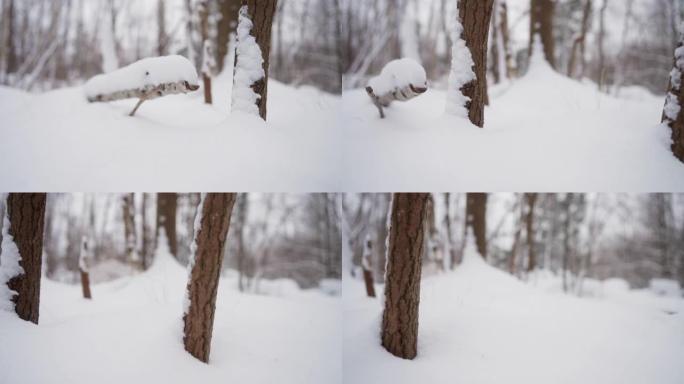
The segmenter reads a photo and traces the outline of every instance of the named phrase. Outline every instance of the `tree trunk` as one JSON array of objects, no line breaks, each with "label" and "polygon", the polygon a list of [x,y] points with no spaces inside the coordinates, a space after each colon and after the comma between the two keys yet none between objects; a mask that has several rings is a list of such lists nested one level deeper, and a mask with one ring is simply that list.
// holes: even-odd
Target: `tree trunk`
[{"label": "tree trunk", "polygon": [[554,0],[531,0],[530,7],[530,31],[528,51],[531,56],[535,33],[540,36],[544,49],[544,54],[546,59],[553,69],[555,66],[555,44],[553,30],[553,21],[555,6]]},{"label": "tree trunk", "polygon": [[204,89],[204,98],[206,104],[212,104],[212,86],[211,81],[212,63],[214,59],[214,55],[210,40],[209,31],[209,7],[208,0],[201,0],[198,4],[198,9],[200,21],[200,30],[202,42],[202,66],[201,71]]},{"label": "tree trunk", "polygon": [[599,85],[599,91],[603,90],[605,86],[605,61],[604,42],[606,33],[605,32],[605,15],[607,8],[608,0],[603,0],[603,3],[600,9],[599,14],[599,30],[597,39],[598,51],[598,66],[597,81]]},{"label": "tree trunk", "polygon": [[137,262],[138,256],[136,251],[137,237],[135,222],[135,212],[134,193],[128,193],[123,195],[122,204],[122,214],[124,226],[125,244],[125,249],[127,261],[132,262]]},{"label": "tree trunk", "polygon": [[15,11],[14,0],[9,0],[9,4],[7,6],[7,41],[6,40],[7,48],[7,60],[6,73],[13,73],[17,71],[18,67],[18,60],[15,42],[14,40],[15,36]]},{"label": "tree trunk", "polygon": [[516,262],[520,241],[524,218],[524,205],[521,198],[520,205],[520,215],[517,224],[513,242],[509,258],[509,273],[515,276],[516,272]]},{"label": "tree trunk", "polygon": [[487,67],[488,34],[493,5],[493,0],[461,0],[458,2],[459,16],[463,26],[462,38],[470,51],[474,64],[473,72],[475,73],[476,79],[462,87],[463,95],[471,99],[466,106],[469,112],[469,119],[475,126],[484,127],[484,108],[487,96],[487,83],[486,79]]},{"label": "tree trunk", "polygon": [[[251,88],[258,96],[256,102],[261,118],[266,120],[267,116],[267,90],[269,73],[271,38],[271,29],[276,8],[276,4],[277,0],[242,0],[242,6],[247,8],[247,14],[253,25],[249,35],[254,36],[260,49],[263,60],[262,67],[264,71],[264,77],[252,84]],[[236,53],[236,61],[241,60]]]},{"label": "tree trunk", "polygon": [[427,208],[428,193],[418,194],[395,194],[392,203],[389,232],[387,268],[385,282],[385,306],[383,314],[381,335],[383,347],[392,354],[398,357],[406,359],[413,359],[417,353],[418,319],[418,312],[420,293],[421,264],[424,236],[424,224]]},{"label": "tree trunk", "polygon": [[487,193],[467,193],[466,210],[466,221],[465,232],[467,233],[469,227],[472,227],[475,238],[477,249],[481,256],[485,259],[487,258],[486,222],[486,217]]},{"label": "tree trunk", "polygon": [[[671,149],[675,157],[684,163],[684,107],[684,92],[682,92],[682,85],[684,70],[684,54],[679,54],[675,51],[673,68],[668,92],[662,117],[662,122],[666,124],[671,130]],[[684,33],[681,33],[677,48],[678,50],[682,50],[684,45]]]},{"label": "tree trunk", "polygon": [[187,299],[189,303],[183,316],[184,326],[184,335],[183,339],[185,350],[198,359],[206,363],[209,357],[217,292],[227,234],[229,229],[231,215],[236,196],[234,193],[209,193],[204,197],[198,210],[199,227],[194,236],[194,254],[189,265],[190,271],[190,279],[187,285]]},{"label": "tree trunk", "polygon": [[169,250],[174,257],[178,258],[176,223],[177,193],[157,193],[156,239],[158,243],[159,235],[159,230],[163,228],[167,237]]},{"label": "tree trunk", "polygon": [[528,260],[527,273],[531,272],[535,269],[536,265],[536,253],[534,237],[534,210],[536,201],[538,196],[537,193],[525,193],[525,199],[528,207],[526,217],[526,234],[528,250]]},{"label": "tree trunk", "polygon": [[143,270],[147,269],[149,265],[149,245],[150,239],[148,223],[147,215],[148,199],[148,193],[142,193],[141,222],[142,220],[141,227],[142,232],[141,234],[142,238],[141,245],[141,262]]},{"label": "tree trunk", "polygon": [[89,244],[86,238],[82,237],[81,246],[79,257],[79,269],[80,273],[83,296],[86,299],[91,299],[92,297],[90,287],[89,275],[88,262],[87,263],[88,256],[88,252],[90,252]]},{"label": "tree trunk", "polygon": [[369,237],[366,240],[362,257],[362,264],[363,274],[367,295],[369,297],[376,297],[374,286],[372,267],[372,255],[373,253],[372,242]]},{"label": "tree trunk", "polygon": [[236,220],[235,224],[237,227],[233,229],[236,231],[237,251],[238,277],[238,288],[240,292],[245,291],[246,287],[245,278],[246,270],[246,249],[244,239],[244,230],[248,208],[248,194],[241,194],[237,199]]},{"label": "tree trunk", "polygon": [[581,29],[580,32],[574,40],[568,65],[568,77],[575,77],[575,68],[577,65],[578,56],[579,58],[579,71],[577,74],[577,78],[582,78],[585,73],[585,46],[586,38],[589,28],[590,17],[592,10],[592,0],[585,0],[585,4],[583,10]]},{"label": "tree trunk", "polygon": [[162,56],[166,55],[166,48],[168,39],[166,29],[165,4],[165,0],[158,0],[157,9],[157,25],[158,29],[157,44],[157,52],[158,56]]},{"label": "tree trunk", "polygon": [[40,287],[44,226],[44,221],[46,202],[46,193],[10,193],[7,199],[7,216],[9,220],[9,227],[6,231],[13,239],[18,251],[20,260],[19,264],[23,269],[23,273],[10,279],[7,283],[8,288],[18,293],[11,299],[15,304],[15,311],[21,319],[38,324],[39,316]]},{"label": "tree trunk", "polygon": [[235,35],[238,18],[238,14],[241,4],[241,0],[219,0],[219,4],[221,17],[218,21],[217,26],[218,31],[217,36],[217,42],[216,57],[217,67],[219,72],[223,70],[225,65],[225,58],[228,53],[230,38]]}]

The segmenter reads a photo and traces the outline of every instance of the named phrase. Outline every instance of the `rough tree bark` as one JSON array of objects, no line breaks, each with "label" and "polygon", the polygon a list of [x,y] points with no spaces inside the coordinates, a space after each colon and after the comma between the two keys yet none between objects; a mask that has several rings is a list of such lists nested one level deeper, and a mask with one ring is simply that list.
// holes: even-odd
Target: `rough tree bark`
[{"label": "rough tree bark", "polygon": [[175,258],[178,258],[177,245],[176,219],[177,197],[177,193],[157,193],[156,233],[157,243],[159,239],[159,230],[163,228],[169,243],[168,246],[171,253]]},{"label": "rough tree bark", "polygon": [[419,194],[395,194],[392,203],[389,232],[387,268],[385,282],[385,307],[383,313],[381,335],[383,347],[392,354],[398,357],[406,359],[412,359],[417,355],[418,313],[420,292],[421,262],[424,237],[424,222],[426,214],[429,194],[421,193]]},{"label": "rough tree bark", "polygon": [[487,95],[487,83],[486,79],[487,69],[487,61],[488,39],[490,22],[493,6],[493,0],[461,0],[458,2],[459,16],[463,26],[463,31],[461,36],[470,51],[474,64],[473,72],[475,73],[476,79],[462,87],[463,95],[471,99],[466,106],[469,112],[469,119],[475,126],[484,127],[484,107],[486,103]]},{"label": "rough tree bark", "polygon": [[530,5],[530,31],[528,51],[531,56],[535,34],[539,34],[544,48],[544,54],[551,67],[555,69],[555,45],[553,31],[553,20],[555,8],[555,4],[554,0],[531,0]]},{"label": "rough tree bark", "polygon": [[527,210],[525,224],[526,222],[526,237],[528,249],[528,260],[527,273],[531,272],[535,269],[537,260],[536,253],[534,237],[534,211],[535,205],[538,195],[537,193],[525,193],[525,200],[527,204]]},{"label": "rough tree bark", "polygon": [[367,295],[369,297],[376,297],[374,286],[374,283],[372,267],[372,254],[373,250],[371,238],[367,238],[365,242],[364,247],[362,258],[362,264],[363,274]]},{"label": "rough tree bark", "polygon": [[209,193],[203,199],[198,211],[199,228],[194,235],[194,255],[189,266],[191,270],[187,288],[187,292],[189,305],[183,316],[184,326],[184,335],[183,339],[185,350],[198,359],[206,363],[209,357],[217,292],[226,238],[229,228],[231,215],[236,196],[234,193]]},{"label": "rough tree bark", "polygon": [[8,234],[12,236],[19,253],[20,259],[19,263],[25,272],[10,279],[7,284],[10,289],[18,293],[12,300],[15,304],[15,311],[21,319],[38,324],[39,318],[40,283],[41,275],[44,221],[46,202],[46,193],[10,193],[7,199],[7,216],[9,220]]},{"label": "rough tree bark", "polygon": [[477,249],[481,256],[485,259],[487,258],[486,222],[486,208],[488,195],[485,193],[467,193],[466,208],[466,219],[465,234],[471,226],[475,237]]},{"label": "rough tree bark", "polygon": [[[259,96],[256,102],[261,118],[266,120],[267,116],[267,91],[270,61],[271,31],[277,0],[242,0],[242,7],[247,6],[247,13],[253,24],[250,34],[255,37],[257,43],[261,51],[263,62],[262,67],[264,71],[264,77],[253,84],[251,88]],[[240,59],[236,54],[236,62]]]},{"label": "rough tree bark", "polygon": [[585,0],[582,17],[581,30],[574,40],[568,65],[568,77],[575,77],[575,68],[577,67],[578,59],[579,57],[579,71],[577,74],[577,78],[582,78],[585,73],[585,45],[586,39],[589,29],[590,16],[592,12],[592,0]]},{"label": "rough tree bark", "polygon": [[136,247],[137,241],[137,236],[135,222],[135,214],[134,193],[125,193],[122,199],[122,214],[124,226],[125,244],[125,248],[126,256],[128,261],[137,261]]},{"label": "rough tree bark", "polygon": [[664,109],[662,116],[662,122],[666,124],[671,130],[671,149],[675,157],[684,163],[684,109],[681,107],[684,106],[684,93],[682,90],[682,85],[684,70],[684,31],[682,31],[675,51],[673,69],[671,73],[669,88]]}]

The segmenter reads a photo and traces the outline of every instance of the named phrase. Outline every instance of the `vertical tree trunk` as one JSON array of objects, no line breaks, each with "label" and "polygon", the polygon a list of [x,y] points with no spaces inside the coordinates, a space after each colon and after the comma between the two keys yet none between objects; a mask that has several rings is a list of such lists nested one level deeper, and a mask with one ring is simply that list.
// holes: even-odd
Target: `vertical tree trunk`
[{"label": "vertical tree trunk", "polygon": [[157,52],[158,56],[166,55],[166,48],[168,39],[166,29],[166,21],[165,12],[166,14],[165,5],[165,0],[158,0],[157,7],[157,25],[158,29],[157,44]]},{"label": "vertical tree trunk", "polygon": [[372,254],[373,250],[372,246],[372,242],[370,238],[367,238],[365,242],[362,258],[362,264],[363,274],[367,295],[369,297],[376,297],[374,286],[373,274],[372,269]]},{"label": "vertical tree trunk", "polygon": [[87,261],[90,250],[88,242],[85,236],[81,239],[81,245],[79,257],[79,269],[80,273],[83,296],[86,299],[91,299],[92,297],[90,287],[88,263]]},{"label": "vertical tree trunk", "polygon": [[516,272],[516,263],[517,255],[519,247],[525,212],[524,207],[523,200],[521,197],[520,202],[520,215],[517,222],[516,230],[514,234],[514,238],[509,258],[509,273],[515,276]]},{"label": "vertical tree trunk", "polygon": [[585,49],[586,35],[588,34],[590,17],[592,10],[592,0],[585,0],[585,4],[583,10],[581,28],[580,32],[574,40],[568,65],[568,77],[575,77],[575,69],[577,65],[578,58],[579,56],[579,72],[577,72],[577,78],[583,78],[585,70]]},{"label": "vertical tree trunk", "polygon": [[195,47],[194,43],[195,41],[194,37],[195,35],[193,17],[194,9],[193,11],[192,0],[185,0],[185,26],[187,57],[192,64],[196,66],[197,64],[197,56]]},{"label": "vertical tree trunk", "polygon": [[486,222],[486,217],[487,193],[467,193],[466,210],[466,221],[465,232],[467,235],[468,227],[472,227],[475,238],[477,249],[481,256],[485,259],[487,258]]},{"label": "vertical tree trunk", "polygon": [[46,193],[10,193],[7,199],[7,216],[9,220],[9,227],[6,231],[13,239],[18,251],[20,260],[19,264],[23,270],[22,274],[12,277],[7,283],[8,288],[18,293],[11,299],[15,304],[15,311],[21,319],[38,324],[39,317],[40,284],[41,274],[43,241],[44,229],[44,219],[46,203]]},{"label": "vertical tree trunk", "polygon": [[148,204],[148,200],[149,198],[147,193],[142,193],[141,220],[142,221],[141,226],[141,234],[142,238],[141,245],[141,262],[143,270],[147,269],[149,265],[150,236],[149,231],[147,214]]},{"label": "vertical tree trunk", "polygon": [[15,42],[15,11],[14,0],[9,0],[9,4],[7,6],[7,37],[7,41],[3,42],[7,47],[7,60],[6,73],[13,73],[17,71],[18,67],[18,63],[17,52]]},{"label": "vertical tree trunk", "polygon": [[605,54],[604,50],[605,30],[605,15],[607,8],[608,0],[603,0],[603,3],[600,9],[599,14],[599,30],[597,39],[598,51],[598,66],[597,81],[599,85],[599,90],[603,90],[605,86]]},{"label": "vertical tree trunk", "polygon": [[528,51],[531,56],[535,34],[539,34],[544,48],[544,54],[551,67],[555,69],[555,44],[553,30],[553,20],[555,9],[555,4],[554,0],[531,0],[530,7],[530,33]]},{"label": "vertical tree trunk", "polygon": [[208,0],[201,0],[198,4],[198,8],[200,23],[200,31],[202,42],[202,66],[201,71],[203,82],[205,104],[212,104],[212,94],[211,73],[213,65],[214,55],[211,43],[209,37],[209,7]]},{"label": "vertical tree trunk", "polygon": [[398,357],[406,359],[413,359],[417,353],[418,319],[418,312],[420,293],[421,263],[424,237],[424,222],[427,211],[427,202],[429,194],[422,193],[418,194],[395,194],[392,203],[389,232],[387,268],[385,282],[385,306],[383,314],[381,335],[383,347],[392,354]]},{"label": "vertical tree trunk", "polygon": [[167,237],[169,250],[174,257],[178,258],[176,223],[177,195],[176,193],[158,193],[157,198],[156,232],[157,243],[159,238],[159,230],[163,228]]},{"label": "vertical tree trunk", "polygon": [[246,287],[245,278],[246,270],[246,251],[244,239],[244,229],[248,212],[248,194],[240,194],[237,199],[236,215],[235,222],[236,227],[234,230],[236,231],[237,251],[238,277],[238,287],[240,292],[245,291]]},{"label": "vertical tree trunk", "polygon": [[534,236],[534,211],[535,205],[537,198],[537,193],[525,193],[525,199],[528,207],[526,217],[526,232],[528,251],[528,260],[527,273],[531,272],[535,269],[536,265],[536,253]]},{"label": "vertical tree trunk", "polygon": [[128,193],[123,195],[122,204],[122,215],[124,224],[125,244],[125,250],[128,262],[137,262],[138,256],[136,250],[137,240],[137,236],[135,222],[135,212],[134,193]]},{"label": "vertical tree trunk", "polygon": [[190,271],[190,279],[187,286],[187,299],[188,305],[183,316],[184,326],[184,335],[183,339],[185,350],[198,359],[206,363],[209,357],[217,292],[227,233],[229,229],[231,215],[236,196],[232,193],[208,193],[202,200],[197,214],[196,223],[200,225],[194,235],[193,254],[189,265]]},{"label": "vertical tree trunk", "polygon": [[216,59],[218,71],[223,71],[225,64],[225,58],[228,53],[230,38],[235,35],[238,18],[238,14],[241,4],[241,0],[218,0],[221,17],[217,24],[218,33],[216,38],[217,40]]},{"label": "vertical tree trunk", "polygon": [[453,246],[454,242],[453,241],[452,226],[450,212],[450,193],[444,193],[444,199],[445,207],[444,222],[446,234],[447,251],[444,258],[449,258],[449,265],[452,270],[456,266],[456,254],[455,250]]},{"label": "vertical tree trunk", "polygon": [[[251,88],[258,96],[256,102],[261,118],[266,120],[267,116],[267,94],[270,60],[271,34],[272,25],[276,7],[277,0],[242,0],[242,7],[246,6],[248,16],[253,24],[250,35],[254,36],[262,54],[263,62],[262,67],[264,71],[264,77],[252,84]],[[236,61],[241,60],[236,53]]]},{"label": "vertical tree trunk", "polygon": [[458,2],[459,16],[463,26],[462,38],[470,51],[474,64],[473,72],[475,73],[476,79],[462,87],[463,96],[470,97],[470,101],[467,105],[470,120],[475,126],[484,127],[484,108],[487,97],[487,88],[486,73],[488,42],[488,36],[490,21],[493,5],[493,0],[461,0]]},{"label": "vertical tree trunk", "polygon": [[682,92],[682,85],[684,70],[684,47],[684,31],[682,31],[674,56],[674,63],[670,78],[669,90],[666,99],[662,120],[671,130],[671,149],[675,157],[684,163],[684,111],[682,107],[684,104],[684,92]]}]

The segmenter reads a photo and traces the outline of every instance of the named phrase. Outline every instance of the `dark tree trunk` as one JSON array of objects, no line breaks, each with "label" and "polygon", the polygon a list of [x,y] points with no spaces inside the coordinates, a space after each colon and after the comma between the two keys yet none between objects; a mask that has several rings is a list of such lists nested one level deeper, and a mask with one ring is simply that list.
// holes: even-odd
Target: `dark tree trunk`
[{"label": "dark tree trunk", "polygon": [[555,66],[555,45],[553,31],[553,21],[555,6],[554,0],[531,0],[530,7],[530,37],[528,49],[529,54],[531,54],[535,35],[538,34],[544,47],[544,54],[546,59],[553,69]]},{"label": "dark tree trunk", "polygon": [[486,79],[487,67],[487,57],[489,28],[493,5],[493,0],[460,0],[458,3],[459,13],[459,17],[463,25],[462,37],[470,51],[474,64],[473,70],[476,76],[476,79],[462,87],[462,91],[465,96],[470,98],[470,102],[466,105],[469,111],[469,119],[475,126],[484,127],[484,107],[486,103],[487,95],[487,83]]},{"label": "dark tree trunk", "polygon": [[[662,122],[668,125],[671,131],[671,149],[675,157],[684,163],[684,93],[682,90],[681,82],[684,81],[684,63],[682,59],[678,60],[675,55],[673,70],[680,72],[680,79],[679,83],[670,81],[666,104],[666,106],[672,106],[675,102],[680,108],[675,115],[673,111],[666,108],[662,116]],[[684,44],[684,34],[682,34],[678,43],[677,49],[681,49]]]},{"label": "dark tree trunk", "polygon": [[7,29],[8,32],[6,44],[7,44],[7,62],[6,73],[13,73],[17,71],[18,67],[18,61],[15,42],[14,40],[15,36],[15,13],[14,0],[9,0],[7,11],[7,20],[8,24]]},{"label": "dark tree trunk", "polygon": [[519,203],[520,207],[520,215],[517,224],[513,242],[509,259],[509,271],[512,275],[516,275],[516,260],[519,247],[524,218],[524,209],[523,199],[521,198]]},{"label": "dark tree trunk", "polygon": [[536,265],[536,253],[534,237],[534,211],[535,205],[537,198],[537,193],[525,193],[525,199],[528,207],[526,217],[526,232],[528,251],[528,261],[527,272],[531,272],[535,269]]},{"label": "dark tree trunk", "polygon": [[218,0],[221,16],[217,24],[218,33],[217,34],[217,40],[216,59],[218,70],[223,71],[225,63],[225,58],[228,52],[228,47],[231,36],[235,36],[235,34],[238,18],[238,14],[241,4],[241,0]]},{"label": "dark tree trunk", "polygon": [[166,55],[166,48],[168,39],[166,31],[165,4],[165,0],[158,0],[157,9],[157,23],[158,29],[157,44],[158,42],[157,49],[158,56]]},{"label": "dark tree trunk", "polygon": [[125,249],[127,260],[128,262],[135,261],[136,257],[136,250],[137,238],[135,222],[135,212],[134,193],[128,193],[123,195],[122,204],[122,215],[124,224],[125,244]]},{"label": "dark tree trunk", "polygon": [[9,221],[8,235],[11,235],[18,250],[20,258],[19,264],[25,272],[10,279],[7,284],[9,289],[18,293],[11,299],[15,304],[15,311],[21,319],[38,324],[39,318],[40,283],[41,275],[43,239],[44,231],[44,221],[46,202],[46,194],[42,193],[10,193],[7,199],[7,214]]},{"label": "dark tree trunk", "polygon": [[227,234],[229,229],[231,215],[236,195],[231,193],[209,193],[202,200],[202,206],[198,208],[198,213],[201,217],[199,229],[194,235],[196,250],[193,256],[195,262],[191,264],[191,273],[187,288],[189,306],[183,316],[184,326],[184,335],[183,339],[185,350],[198,359],[206,363],[209,358],[217,292]]},{"label": "dark tree trunk", "polygon": [[373,252],[372,241],[367,238],[362,257],[362,264],[363,274],[367,295],[369,297],[376,297],[374,286],[372,256]]},{"label": "dark tree trunk", "polygon": [[206,104],[212,104],[212,87],[211,74],[209,68],[204,67],[208,60],[206,55],[213,55],[209,38],[209,7],[208,0],[203,0],[198,3],[198,10],[200,21],[200,31],[202,42],[202,64],[201,73],[203,81],[204,97]]},{"label": "dark tree trunk", "polygon": [[383,347],[392,354],[398,357],[406,359],[413,359],[417,353],[418,319],[418,312],[420,293],[421,264],[424,236],[424,222],[427,211],[427,202],[429,194],[422,193],[418,194],[395,194],[392,203],[389,232],[387,268],[385,282],[385,306],[383,314],[381,335]]},{"label": "dark tree trunk", "polygon": [[147,215],[148,201],[148,193],[142,193],[141,222],[142,235],[141,248],[141,261],[143,270],[147,269],[149,265],[149,258],[150,238]]},{"label": "dark tree trunk", "polygon": [[[263,61],[264,78],[255,82],[251,87],[255,93],[259,96],[256,102],[261,118],[266,120],[267,116],[267,90],[269,73],[271,38],[271,30],[276,7],[277,0],[243,0],[242,5],[247,7],[247,12],[249,17],[253,24],[250,34],[255,37],[257,43],[262,53]],[[236,61],[241,60],[236,54]]]},{"label": "dark tree trunk", "polygon": [[177,193],[157,193],[157,200],[156,231],[157,243],[159,238],[159,231],[162,227],[167,235],[169,250],[174,257],[178,259],[177,244],[176,221],[177,197]]},{"label": "dark tree trunk", "polygon": [[85,259],[90,251],[90,245],[84,236],[81,242],[81,246],[79,258],[79,269],[80,273],[83,296],[86,299],[91,299],[92,297],[90,287],[89,274]]},{"label": "dark tree trunk", "polygon": [[246,271],[246,250],[244,242],[244,230],[246,218],[248,211],[248,194],[241,194],[237,199],[235,227],[233,231],[236,231],[237,251],[238,277],[238,288],[240,292],[244,291],[246,287],[245,279]]},{"label": "dark tree trunk", "polygon": [[467,193],[466,210],[466,225],[465,229],[467,234],[468,228],[472,228],[476,243],[477,249],[481,256],[485,259],[487,258],[486,222],[486,217],[487,193]]}]

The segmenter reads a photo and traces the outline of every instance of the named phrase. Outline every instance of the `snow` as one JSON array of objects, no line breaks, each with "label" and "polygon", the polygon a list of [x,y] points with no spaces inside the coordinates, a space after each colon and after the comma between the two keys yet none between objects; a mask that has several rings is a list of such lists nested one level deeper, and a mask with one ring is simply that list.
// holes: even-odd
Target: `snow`
[{"label": "snow", "polygon": [[379,96],[410,86],[427,88],[426,73],[422,65],[413,59],[409,58],[401,58],[389,62],[384,66],[379,75],[372,78],[368,81],[368,85],[373,89],[375,95]]},{"label": "snow", "polygon": [[594,298],[581,298],[556,292],[548,292],[532,283],[526,283],[486,264],[473,248],[466,252],[464,262],[454,271],[422,279],[420,291],[418,354],[414,360],[398,359],[387,352],[380,346],[379,329],[382,310],[381,301],[365,297],[363,281],[345,278],[343,284],[343,341],[344,381],[352,383],[396,384],[425,382],[434,383],[525,383],[529,384],[568,383],[633,384],[651,382],[676,384],[684,381],[684,366],[680,363],[684,351],[684,302],[682,298],[658,297],[646,291],[615,290],[610,294]]},{"label": "snow", "polygon": [[88,272],[89,270],[88,260],[89,256],[88,253],[88,241],[87,237],[83,236],[81,241],[81,245],[78,262],[79,268],[80,270],[84,272]]},{"label": "snow", "polygon": [[10,289],[7,284],[11,279],[24,273],[24,271],[20,264],[21,257],[12,236],[8,233],[10,225],[7,212],[6,212],[3,218],[2,237],[2,242],[0,245],[0,311],[14,311],[15,305],[12,301],[17,292]]},{"label": "snow", "polygon": [[159,252],[149,270],[136,276],[126,277],[107,283],[92,285],[95,300],[83,300],[79,285],[65,285],[45,278],[41,281],[40,322],[38,326],[21,320],[10,314],[0,313],[0,380],[3,384],[98,383],[145,383],[162,382],[170,384],[193,383],[290,383],[294,384],[341,383],[341,310],[338,297],[331,297],[316,291],[283,292],[283,297],[244,294],[237,291],[235,277],[223,277],[219,285],[210,359],[208,364],[201,363],[184,350],[178,325],[187,275],[184,268],[167,253]]},{"label": "snow", "polygon": [[103,94],[132,89],[139,89],[149,86],[155,86],[160,84],[186,81],[192,85],[198,85],[198,77],[194,66],[189,60],[182,56],[178,55],[169,55],[171,56],[153,57],[142,59],[117,70],[96,76],[86,82],[84,89],[86,96],[90,98]]},{"label": "snow", "polygon": [[446,103],[446,113],[464,118],[468,118],[468,111],[465,104],[470,101],[470,98],[465,96],[461,91],[462,87],[476,79],[476,75],[473,71],[474,63],[470,50],[467,47],[465,42],[461,37],[463,28],[460,21],[457,17],[453,27],[452,36],[451,67],[449,76]]},{"label": "snow", "polygon": [[423,190],[442,191],[497,191],[524,192],[532,190],[541,192],[574,191],[615,192],[659,192],[684,190],[684,166],[671,154],[669,129],[659,124],[663,106],[663,98],[643,92],[637,101],[631,97],[621,98],[600,93],[594,83],[575,81],[555,72],[544,62],[533,62],[529,72],[513,82],[489,87],[490,105],[485,108],[484,129],[474,127],[468,121],[444,114],[447,91],[433,87],[410,103],[395,103],[385,110],[387,118],[379,119],[376,109],[362,88],[343,93],[339,126],[341,130],[343,169],[339,179],[344,191],[395,192]]},{"label": "snow", "polygon": [[660,296],[675,297],[682,297],[682,292],[681,288],[679,284],[676,280],[657,278],[650,281],[649,288],[653,293]]},{"label": "snow", "polygon": [[[108,73],[116,70],[119,66],[119,62],[116,49],[116,43],[114,33],[113,17],[107,12],[104,17],[104,22],[101,27],[100,32],[100,40],[102,59],[102,68],[103,72]],[[109,3],[112,8],[114,3]]]},{"label": "snow", "polygon": [[81,87],[67,88],[39,94],[29,94],[0,86],[0,112],[4,116],[0,128],[0,182],[3,190],[24,191],[115,191],[166,190],[181,192],[202,191],[272,191],[303,192],[335,190],[339,181],[335,171],[340,164],[339,131],[334,128],[339,97],[321,92],[310,87],[293,88],[270,79],[268,90],[269,122],[240,113],[230,114],[230,98],[232,86],[232,64],[223,73],[212,80],[214,105],[205,105],[201,91],[183,95],[171,95],[146,102],[133,117],[126,116],[138,101],[133,99],[104,103],[86,103]]},{"label": "snow", "polygon": [[[189,282],[192,276],[192,271],[196,261],[196,255],[198,246],[197,239],[203,217],[204,204],[206,196],[206,193],[202,193],[193,224],[193,240],[190,247],[190,253],[187,268],[187,281]],[[165,230],[161,227],[159,241],[163,244],[157,249],[157,253],[161,252],[163,254],[168,253],[168,241],[166,237]],[[184,316],[187,314],[190,308],[190,296],[189,285],[188,285],[185,292],[183,307],[183,312]]]},{"label": "snow", "polygon": [[237,60],[235,70],[232,103],[232,107],[234,111],[239,111],[258,116],[259,110],[256,104],[260,96],[251,88],[253,84],[265,77],[265,73],[263,69],[263,59],[261,50],[256,41],[255,37],[251,35],[251,31],[253,24],[249,16],[247,4],[240,8],[236,32],[237,36],[236,49]]}]

